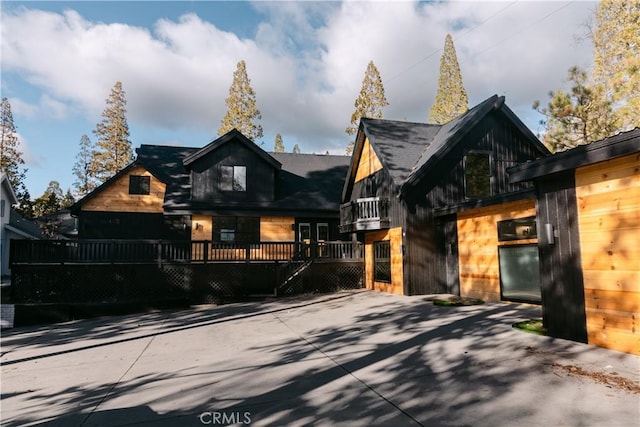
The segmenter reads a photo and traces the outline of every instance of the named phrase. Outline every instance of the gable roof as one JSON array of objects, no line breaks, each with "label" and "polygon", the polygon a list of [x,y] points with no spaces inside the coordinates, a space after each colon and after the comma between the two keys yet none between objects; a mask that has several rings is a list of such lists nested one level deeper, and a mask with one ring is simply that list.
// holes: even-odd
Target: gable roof
[{"label": "gable roof", "polygon": [[[92,191],[77,201],[71,206],[69,208],[70,212],[74,215],[80,210],[83,204],[100,194],[103,191],[120,178],[136,167],[141,165],[139,161],[136,159],[124,168],[119,171],[113,176],[100,185]],[[161,181],[165,182],[157,176],[153,171],[149,170],[152,175]]]},{"label": "gable roof", "polygon": [[7,194],[8,198],[8,205],[10,206],[18,203],[17,197],[9,179],[7,175],[3,171],[0,175],[0,185],[4,189],[3,194]]},{"label": "gable roof", "polygon": [[9,210],[10,214],[10,218],[9,223],[5,224],[5,228],[10,231],[24,238],[29,239],[37,239],[42,237],[42,233],[40,227],[34,222],[24,218],[15,210],[15,209],[11,208]]},{"label": "gable roof", "polygon": [[245,136],[235,128],[210,143],[204,147],[186,157],[183,161],[183,164],[188,167],[199,159],[216,150],[227,143],[234,140],[241,143],[255,153],[262,159],[276,169],[280,169],[281,165],[271,156],[263,150],[256,144]]},{"label": "gable roof", "polygon": [[640,127],[629,131],[620,133],[589,144],[579,146],[562,152],[556,153],[548,157],[524,163],[508,169],[509,178],[510,182],[515,183],[535,179],[540,177],[570,170],[600,162],[640,152]]},{"label": "gable roof", "polygon": [[369,140],[372,148],[391,177],[394,183],[400,187],[400,195],[404,194],[417,183],[429,176],[432,167],[445,156],[483,119],[493,111],[499,111],[537,147],[541,155],[548,155],[549,151],[506,105],[502,96],[493,95],[455,119],[443,125],[417,123],[379,119],[362,118],[360,124],[350,169],[343,189],[342,200],[346,200],[352,188],[356,170],[365,140]]}]

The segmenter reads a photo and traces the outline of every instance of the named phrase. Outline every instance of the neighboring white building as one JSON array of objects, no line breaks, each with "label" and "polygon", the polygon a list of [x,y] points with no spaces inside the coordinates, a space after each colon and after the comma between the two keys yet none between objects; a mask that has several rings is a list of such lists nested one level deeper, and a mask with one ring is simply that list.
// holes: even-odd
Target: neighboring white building
[{"label": "neighboring white building", "polygon": [[12,208],[18,201],[14,190],[6,174],[0,172],[0,278],[10,277],[9,252],[10,239],[35,239],[40,237],[39,228],[32,222],[24,219]]}]

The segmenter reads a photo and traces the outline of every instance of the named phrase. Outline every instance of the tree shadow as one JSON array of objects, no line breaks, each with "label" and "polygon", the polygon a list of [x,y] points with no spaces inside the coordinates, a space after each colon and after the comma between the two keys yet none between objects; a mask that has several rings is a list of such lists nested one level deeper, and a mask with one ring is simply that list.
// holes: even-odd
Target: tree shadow
[{"label": "tree shadow", "polygon": [[[39,422],[38,414],[27,409],[47,405],[55,415],[47,425],[202,425],[199,415],[216,410],[227,414],[249,414],[254,425],[535,425],[568,422],[583,425],[609,424],[620,420],[637,421],[636,400],[613,418],[604,405],[612,400],[616,411],[615,397],[582,395],[582,387],[568,388],[566,378],[554,372],[553,365],[560,358],[573,360],[601,350],[589,346],[514,331],[510,326],[517,321],[541,315],[538,307],[498,303],[456,308],[434,306],[422,297],[402,297],[363,291],[336,299],[320,298],[272,302],[261,310],[259,304],[241,304],[196,312],[177,312],[165,319],[163,327],[153,332],[155,348],[167,347],[167,351],[156,351],[145,364],[131,370],[119,382],[98,384],[81,383],[59,390],[41,389],[2,397],[3,402],[21,398],[24,410],[2,421],[9,426]],[[189,347],[173,350],[175,332],[197,333],[207,340],[198,345],[211,345],[211,353],[199,354],[200,359],[190,360]],[[566,409],[571,418],[548,415],[566,393],[574,406]],[[178,366],[165,363],[172,357],[183,359]],[[610,352],[607,363],[616,364],[616,353]],[[78,339],[91,332],[84,330],[71,335]]]}]

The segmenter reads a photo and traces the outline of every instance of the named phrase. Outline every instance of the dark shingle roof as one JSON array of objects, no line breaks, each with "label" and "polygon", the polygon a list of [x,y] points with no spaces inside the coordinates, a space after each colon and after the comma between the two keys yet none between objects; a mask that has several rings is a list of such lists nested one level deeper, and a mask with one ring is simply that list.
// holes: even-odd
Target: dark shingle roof
[{"label": "dark shingle roof", "polygon": [[[361,118],[360,132],[364,133],[371,143],[372,147],[394,182],[403,193],[410,187],[422,180],[433,170],[433,166],[449,153],[452,148],[488,114],[492,111],[498,110],[537,145],[541,154],[546,155],[548,151],[504,103],[504,97],[493,95],[455,119],[443,125],[427,124],[379,119]],[[346,198],[352,184],[353,176],[345,184],[342,198]],[[354,175],[356,158],[350,172]]]},{"label": "dark shingle roof", "polygon": [[521,164],[508,169],[510,182],[518,182],[535,179],[543,176],[566,171],[608,160],[640,152],[640,127],[629,131],[620,133],[589,144],[583,145],[539,159]]},{"label": "dark shingle roof", "polygon": [[[226,204],[225,209],[234,209],[250,208],[283,211],[291,210],[322,211],[339,209],[340,191],[346,175],[350,158],[346,156],[279,153],[263,153],[272,158],[272,164],[282,164],[281,169],[277,173],[275,194],[277,199],[273,202]],[[210,210],[220,207],[204,201],[190,201],[190,175],[183,163],[184,159],[198,155],[202,148],[195,148],[149,145],[142,145],[137,151],[137,162],[146,168],[155,176],[167,185],[164,205],[166,210]]]},{"label": "dark shingle roof", "polygon": [[408,177],[420,155],[424,152],[440,129],[440,125],[416,123],[390,120],[362,118],[362,126],[369,139],[373,144],[373,149],[389,173],[394,182],[399,185]]}]

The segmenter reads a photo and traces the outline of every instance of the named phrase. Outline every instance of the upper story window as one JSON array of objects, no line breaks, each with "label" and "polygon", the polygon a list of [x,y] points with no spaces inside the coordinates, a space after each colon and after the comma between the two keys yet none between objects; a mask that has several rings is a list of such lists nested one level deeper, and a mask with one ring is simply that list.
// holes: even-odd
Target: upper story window
[{"label": "upper story window", "polygon": [[491,165],[491,157],[490,153],[482,152],[469,152],[464,158],[465,184],[465,196],[472,199],[488,197],[492,196],[491,175],[492,170]]},{"label": "upper story window", "polygon": [[138,175],[129,175],[129,194],[136,195],[150,195],[150,176]]},{"label": "upper story window", "polygon": [[220,191],[247,191],[246,178],[246,166],[221,166]]}]

